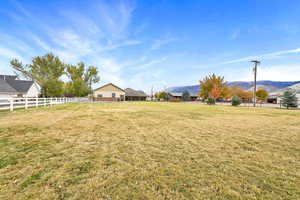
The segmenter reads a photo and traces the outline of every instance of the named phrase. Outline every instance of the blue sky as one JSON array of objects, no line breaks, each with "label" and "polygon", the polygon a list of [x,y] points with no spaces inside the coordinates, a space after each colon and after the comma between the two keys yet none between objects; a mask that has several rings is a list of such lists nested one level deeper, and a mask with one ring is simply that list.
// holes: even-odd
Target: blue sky
[{"label": "blue sky", "polygon": [[66,0],[37,1],[31,0],[2,0],[0,6],[0,74],[7,74],[13,73],[9,63],[12,58],[19,58],[26,64],[35,56],[52,52],[62,58],[65,62],[74,64],[83,61],[87,64],[97,66],[100,72],[101,82],[95,86],[111,82],[123,87],[130,87],[147,91],[153,86],[156,91],[165,87],[196,84],[206,75],[213,73],[225,76],[225,80],[232,81],[240,80],[245,81],[252,80],[251,59],[260,59],[262,63],[258,71],[258,79],[285,81],[300,80],[300,1],[287,0],[188,0],[184,1],[168,0],[121,1],[115,0],[110,1],[84,0],[80,1]]}]

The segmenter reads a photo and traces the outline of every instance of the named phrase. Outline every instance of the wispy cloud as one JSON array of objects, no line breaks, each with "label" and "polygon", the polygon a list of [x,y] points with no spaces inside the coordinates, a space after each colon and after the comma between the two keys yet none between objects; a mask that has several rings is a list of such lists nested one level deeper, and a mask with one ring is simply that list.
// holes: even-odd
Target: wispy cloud
[{"label": "wispy cloud", "polygon": [[163,46],[168,44],[179,40],[178,38],[164,38],[166,39],[161,39],[155,40],[150,49],[151,50],[155,50],[159,49]]},{"label": "wispy cloud", "polygon": [[[51,23],[43,23],[43,20],[39,17],[41,13],[35,13],[20,1],[12,0],[12,3],[17,11],[12,11],[11,14],[7,13],[10,18],[18,24],[23,24],[20,28],[24,33],[22,36],[24,40],[16,40],[12,37],[8,38],[6,42],[11,44],[7,47],[0,43],[0,57],[4,57],[8,60],[12,58],[18,58],[24,62],[25,57],[19,55],[25,55],[30,58],[34,56],[40,55],[46,52],[51,52],[63,59],[65,62],[74,64],[80,61],[84,61],[89,65],[93,65],[99,68],[101,78],[101,82],[112,82],[124,87],[124,82],[123,72],[126,67],[125,62],[118,58],[118,54],[113,54],[112,51],[116,51],[122,48],[142,44],[142,41],[129,37],[130,33],[129,27],[132,21],[133,13],[135,9],[135,5],[128,1],[120,1],[109,4],[103,1],[95,1],[92,7],[86,7],[91,13],[80,14],[78,8],[72,7],[62,10],[58,8],[53,8],[57,15],[53,16],[48,16]],[[29,51],[27,47],[34,47],[34,51]],[[60,21],[58,16],[64,19]],[[136,60],[132,60],[131,64]]]},{"label": "wispy cloud", "polygon": [[110,6],[101,2],[99,3],[98,4],[100,19],[99,19],[101,22],[107,33],[108,32],[112,38],[123,38],[127,36],[127,29],[131,22],[132,16],[133,13],[135,9],[135,5],[132,4],[132,3],[120,1],[112,6]]},{"label": "wispy cloud", "polygon": [[237,30],[234,30],[230,36],[231,41],[232,40],[235,40],[240,36],[241,32],[241,30],[239,29],[235,29]]},{"label": "wispy cloud", "polygon": [[6,48],[4,48],[0,47],[0,57],[4,57],[10,59],[16,58],[21,59],[23,59],[23,57],[19,54],[16,52],[10,49]]},{"label": "wispy cloud", "polygon": [[[299,79],[300,65],[296,65],[292,64],[292,65],[287,64],[285,65],[264,65],[263,67],[259,67],[258,69],[257,76],[257,80],[265,80],[284,81],[299,81]],[[253,74],[252,70],[244,70],[244,72],[241,72],[239,76],[232,80],[236,80],[238,81],[242,80],[247,81],[252,81],[253,79]]]},{"label": "wispy cloud", "polygon": [[113,50],[124,47],[129,46],[137,45],[142,43],[141,41],[135,40],[125,40],[127,41],[117,43],[115,44],[109,44],[100,49],[102,51],[106,51]]},{"label": "wispy cloud", "polygon": [[146,69],[151,66],[164,62],[166,60],[167,60],[168,57],[167,56],[157,59],[152,60],[140,65],[132,66],[131,68],[135,70],[142,70]]},{"label": "wispy cloud", "polygon": [[298,49],[294,49],[281,51],[265,54],[260,55],[256,56],[250,56],[241,58],[228,61],[227,61],[220,63],[221,65],[237,63],[242,62],[250,61],[254,59],[273,59],[279,56],[285,55],[288,54],[296,53],[300,53],[300,48],[296,48]]},{"label": "wispy cloud", "polygon": [[153,92],[156,92],[164,90],[167,85],[167,81],[164,79],[159,78],[162,77],[164,73],[163,74],[163,70],[159,69],[158,70],[152,71],[150,72],[146,70],[136,73],[126,82],[126,86],[129,87],[135,86],[133,87],[136,89],[141,89],[145,91],[145,92],[149,94],[151,93],[151,89],[153,86]]}]

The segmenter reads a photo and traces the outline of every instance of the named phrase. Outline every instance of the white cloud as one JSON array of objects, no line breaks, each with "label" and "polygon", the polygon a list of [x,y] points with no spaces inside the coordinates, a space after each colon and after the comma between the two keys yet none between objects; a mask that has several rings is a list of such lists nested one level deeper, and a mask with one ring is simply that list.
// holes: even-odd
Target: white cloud
[{"label": "white cloud", "polygon": [[113,6],[109,6],[106,4],[102,3],[102,2],[98,4],[99,12],[101,23],[108,33],[114,38],[122,38],[126,37],[129,24],[131,23],[132,15],[135,9],[135,6],[131,4],[127,3],[120,1],[122,2],[119,2]]},{"label": "white cloud", "polygon": [[22,60],[23,60],[23,57],[21,56],[16,52],[10,49],[6,48],[0,47],[0,57],[2,57],[10,59],[16,58]]},{"label": "white cloud", "polygon": [[136,40],[126,40],[126,41],[113,44],[109,44],[105,46],[100,49],[102,51],[106,51],[113,50],[123,47],[135,45],[141,44],[143,42]]},{"label": "white cloud", "polygon": [[[48,19],[50,23],[43,23],[43,19],[39,17],[38,13],[34,13],[26,9],[26,4],[16,1],[14,4],[18,11],[17,15],[14,15],[14,19],[23,24],[22,28],[24,32],[24,41],[16,40],[9,48],[5,48],[0,44],[0,56],[11,57],[15,57],[23,61],[25,56],[28,51],[25,44],[29,44],[34,50],[29,57],[40,55],[46,52],[51,52],[60,57],[64,62],[74,64],[80,61],[84,61],[89,65],[93,65],[99,68],[101,80],[100,84],[112,82],[122,87],[128,86],[129,83],[142,87],[143,79],[147,78],[149,83],[155,79],[160,80],[156,83],[160,85],[164,83],[157,77],[159,73],[147,73],[144,71],[150,67],[165,61],[167,57],[150,60],[145,55],[138,59],[129,58],[129,60],[123,60],[118,58],[119,53],[110,52],[122,48],[141,44],[142,41],[129,37],[131,34],[129,30],[135,8],[135,6],[125,1],[109,4],[109,5],[104,2],[96,2],[92,8],[88,8],[94,13],[92,15],[88,14],[78,14],[78,10],[64,10],[58,11],[59,15],[64,16],[64,20],[59,20],[59,23],[55,23],[58,18]],[[156,40],[152,46],[152,51],[179,39],[175,38],[164,38],[166,39]],[[131,69],[139,71],[129,78],[127,71]],[[15,39],[9,38],[11,42]]]},{"label": "white cloud", "polygon": [[160,70],[156,70],[155,72],[145,71],[140,72],[133,75],[126,83],[126,87],[130,87],[134,86],[135,89],[143,90],[144,91],[148,94],[151,94],[151,89],[153,86],[153,92],[156,92],[164,90],[167,86],[167,82],[159,77],[163,76],[162,75],[162,71]]},{"label": "white cloud", "polygon": [[[300,65],[269,65],[271,66],[258,67],[257,78],[259,80],[267,80],[286,81],[299,81],[300,79]],[[253,78],[253,73],[252,75],[251,71],[246,79],[248,80],[252,80]]]},{"label": "white cloud", "polygon": [[159,49],[163,46],[168,44],[179,40],[178,38],[167,38],[163,39],[155,40],[150,49],[151,50],[155,50]]},{"label": "white cloud", "polygon": [[7,48],[10,49],[10,47],[14,47],[14,50],[20,52],[24,55],[24,54],[31,55],[35,52],[33,48],[25,42],[18,38],[4,33],[0,33],[0,43],[2,46]]},{"label": "white cloud", "polygon": [[37,36],[32,34],[30,34],[30,38],[40,47],[47,51],[53,51],[53,48],[48,45],[47,43],[42,40]]},{"label": "white cloud", "polygon": [[121,87],[124,87],[124,83],[125,83],[122,77],[122,71],[124,68],[125,67],[114,58],[105,58],[100,56],[96,56],[95,54],[95,56],[91,58],[91,65],[97,66],[99,69],[99,70],[101,81],[100,85],[101,84],[111,82]]},{"label": "white cloud", "polygon": [[226,64],[230,64],[249,61],[256,59],[273,59],[279,56],[289,54],[296,53],[300,53],[300,48],[296,48],[298,49],[294,49],[281,51],[265,54],[260,55],[256,56],[250,56],[238,59],[236,59],[220,63],[222,65]]},{"label": "white cloud", "polygon": [[146,69],[150,66],[164,62],[166,60],[167,60],[168,57],[166,56],[161,58],[153,60],[152,60],[146,63],[139,65],[138,65],[131,67],[136,70],[142,70]]}]

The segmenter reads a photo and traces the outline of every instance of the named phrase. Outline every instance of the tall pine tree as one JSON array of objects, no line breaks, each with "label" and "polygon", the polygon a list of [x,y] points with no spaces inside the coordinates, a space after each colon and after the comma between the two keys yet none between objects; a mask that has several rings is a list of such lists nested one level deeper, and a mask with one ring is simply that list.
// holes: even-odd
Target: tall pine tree
[{"label": "tall pine tree", "polygon": [[283,95],[282,101],[282,105],[288,109],[291,107],[298,107],[298,100],[296,96],[296,93],[290,90],[286,91],[285,91]]}]

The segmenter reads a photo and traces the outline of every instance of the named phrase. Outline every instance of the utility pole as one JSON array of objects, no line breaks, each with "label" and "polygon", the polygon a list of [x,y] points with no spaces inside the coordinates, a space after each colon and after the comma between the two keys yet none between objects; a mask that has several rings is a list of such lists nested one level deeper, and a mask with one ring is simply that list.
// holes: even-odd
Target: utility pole
[{"label": "utility pole", "polygon": [[151,101],[153,101],[153,85],[151,88]]},{"label": "utility pole", "polygon": [[250,61],[254,63],[253,73],[254,71],[254,82],[253,97],[253,107],[256,107],[256,86],[257,72],[257,65],[261,63],[259,62],[261,61],[255,60]]}]

